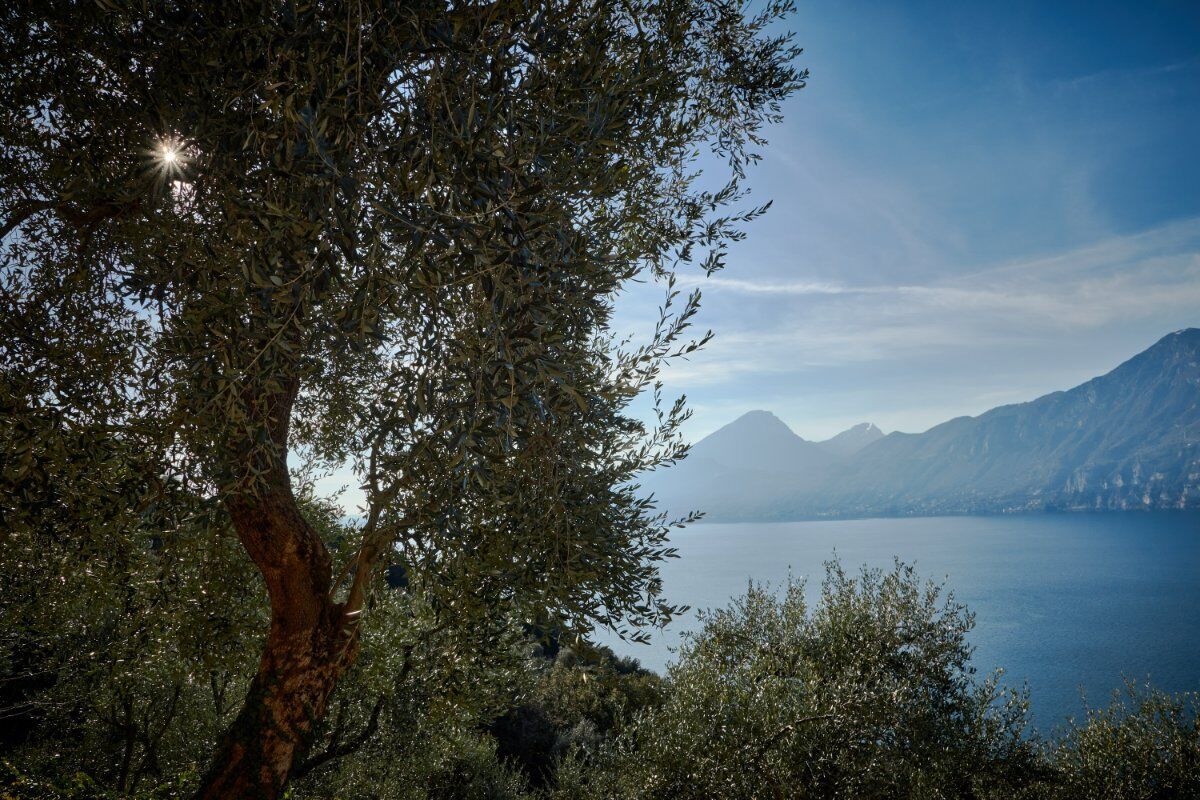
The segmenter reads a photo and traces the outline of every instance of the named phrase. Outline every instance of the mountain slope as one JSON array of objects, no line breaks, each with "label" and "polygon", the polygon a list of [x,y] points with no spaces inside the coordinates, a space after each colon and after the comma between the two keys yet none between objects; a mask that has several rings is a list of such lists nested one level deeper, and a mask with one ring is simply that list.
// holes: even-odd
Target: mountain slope
[{"label": "mountain slope", "polygon": [[829,499],[808,498],[813,507],[827,505],[855,513],[880,513],[888,510],[956,512],[1048,507],[1099,508],[1170,507],[1200,503],[1200,374],[1200,329],[1188,329],[1170,335],[1107,374],[1068,391],[1053,393],[1028,403],[1000,407],[975,418],[958,418],[918,435],[894,434],[862,450],[839,486],[825,486]]},{"label": "mountain slope", "polygon": [[726,436],[717,486],[701,492],[675,490],[690,473],[697,486],[710,484],[703,461],[684,471],[659,496],[667,509],[701,508],[713,519],[776,519],[847,516],[990,512],[1046,508],[1101,509],[1200,507],[1200,328],[1175,332],[1110,372],[1068,391],[1053,393],[1027,403],[999,407],[980,416],[953,419],[921,434],[894,433],[869,443],[841,458],[820,444],[807,443],[827,457],[822,463],[804,449],[801,470],[790,470],[773,455],[768,476],[756,469],[754,457],[740,457]]}]

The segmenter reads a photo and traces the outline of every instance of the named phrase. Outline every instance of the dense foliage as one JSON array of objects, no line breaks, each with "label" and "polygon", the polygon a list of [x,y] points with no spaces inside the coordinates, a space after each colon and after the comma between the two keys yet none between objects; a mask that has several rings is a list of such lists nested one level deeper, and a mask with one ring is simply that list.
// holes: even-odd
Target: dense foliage
[{"label": "dense foliage", "polygon": [[823,585],[820,604],[809,612],[801,583],[789,585],[781,600],[756,585],[730,608],[705,615],[703,631],[689,638],[669,674],[665,703],[639,716],[611,748],[601,752],[599,777],[586,782],[585,797],[765,798],[975,797],[991,787],[1019,787],[1035,773],[1035,752],[1024,734],[1024,699],[998,690],[994,677],[978,682],[973,677],[965,635],[972,623],[966,610],[931,585],[921,586],[908,567],[897,566],[892,572],[865,571],[855,579],[833,564]]},{"label": "dense foliage", "polygon": [[[803,84],[790,35],[772,31],[790,3],[510,1],[475,3],[302,0],[197,3],[126,0],[20,0],[0,6],[0,401],[7,421],[0,454],[5,570],[26,585],[54,558],[53,575],[127,558],[151,561],[198,536],[234,535],[263,581],[245,581],[244,566],[205,573],[210,595],[235,587],[267,594],[270,609],[247,603],[268,630],[254,674],[233,689],[241,707],[219,744],[201,795],[276,797],[314,747],[340,681],[366,645],[363,629],[377,624],[370,599],[385,567],[401,570],[413,603],[428,613],[426,633],[497,628],[508,618],[543,619],[580,631],[597,621],[636,631],[676,611],[660,595],[656,564],[668,555],[666,518],[636,489],[635,475],[680,457],[683,404],[663,401],[654,386],[663,362],[698,345],[687,331],[698,297],[680,299],[671,276],[681,264],[715,271],[744,223],[764,210],[745,203],[740,181],[784,99]],[[304,464],[352,465],[366,500],[356,529],[331,544],[296,494],[293,472]],[[609,323],[621,290],[636,279],[663,282],[668,300],[643,342],[616,343]],[[134,587],[111,583],[80,599],[115,610],[167,590],[171,579],[156,577]],[[649,426],[627,412],[630,402],[649,389],[658,415]],[[174,647],[171,630],[139,630],[151,649]],[[117,701],[117,718],[137,716]]]},{"label": "dense foliage", "polygon": [[1176,697],[1131,685],[1124,694],[1117,694],[1109,707],[1092,709],[1081,723],[1072,723],[1062,739],[1051,744],[1048,755],[1053,777],[1030,796],[1055,800],[1083,800],[1098,798],[1166,800],[1170,798],[1200,797],[1200,696],[1194,693]]},{"label": "dense foliage", "polygon": [[[523,626],[475,633],[504,643],[485,654],[469,638],[410,646],[423,614],[402,591],[382,592],[378,602],[401,604],[386,614],[397,630],[375,629],[364,640],[364,654],[338,694],[319,741],[293,779],[293,797],[473,800],[634,800],[638,798],[1021,798],[1028,800],[1183,798],[1200,796],[1200,737],[1195,696],[1173,697],[1132,686],[1108,708],[1094,709],[1055,739],[1043,739],[1026,727],[1026,696],[999,688],[996,676],[976,676],[970,665],[970,613],[937,587],[920,581],[908,567],[850,575],[831,563],[816,607],[807,607],[803,585],[791,584],[779,597],[756,585],[729,607],[708,613],[664,678],[581,640],[567,644]],[[77,636],[39,643],[37,666],[63,665],[57,679],[20,689],[28,705],[15,711],[33,726],[6,743],[5,791],[14,798],[176,797],[188,791],[222,721],[219,684],[209,681],[231,641],[218,635],[101,673],[81,673],[72,658],[87,641],[114,647],[114,639],[97,639],[97,621],[84,616]],[[132,750],[122,725],[122,701],[132,708]],[[236,611],[231,606],[214,610],[214,620]]]}]

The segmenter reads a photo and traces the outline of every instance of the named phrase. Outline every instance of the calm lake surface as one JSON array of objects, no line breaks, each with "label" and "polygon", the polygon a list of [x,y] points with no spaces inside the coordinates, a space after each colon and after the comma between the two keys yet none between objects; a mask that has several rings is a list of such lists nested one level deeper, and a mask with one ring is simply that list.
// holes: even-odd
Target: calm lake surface
[{"label": "calm lake surface", "polygon": [[[1151,682],[1167,691],[1200,691],[1200,513],[1114,513],[695,525],[672,537],[681,557],[667,563],[663,571],[667,599],[696,608],[720,607],[745,590],[749,578],[781,587],[789,575],[807,578],[810,603],[816,600],[825,561],[836,554],[849,572],[864,564],[887,568],[895,555],[914,565],[923,577],[944,581],[976,615],[974,664],[981,674],[1003,666],[1008,685],[1029,684],[1034,723],[1047,734],[1068,717],[1082,714],[1081,690],[1091,705],[1105,704],[1126,677]],[[697,625],[694,612],[674,623],[647,645],[626,644],[606,633],[597,637],[623,655],[632,655],[659,672],[672,660],[682,632]]]}]

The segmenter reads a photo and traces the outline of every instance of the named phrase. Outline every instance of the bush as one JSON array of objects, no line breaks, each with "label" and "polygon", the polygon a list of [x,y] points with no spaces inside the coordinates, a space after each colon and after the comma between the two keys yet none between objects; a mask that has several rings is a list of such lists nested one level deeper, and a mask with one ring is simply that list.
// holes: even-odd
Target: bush
[{"label": "bush", "polygon": [[577,646],[555,649],[553,657],[535,662],[538,678],[529,692],[489,726],[489,732],[496,738],[500,755],[520,768],[535,787],[541,788],[553,783],[556,766],[568,752],[577,752],[581,758],[597,750],[602,742],[619,732],[624,721],[637,712],[658,705],[662,699],[662,679],[656,674],[642,668],[635,659],[617,657],[610,649],[581,642]]},{"label": "bush", "polygon": [[1109,708],[1090,710],[1082,726],[1072,723],[1063,738],[1049,747],[1047,754],[1053,769],[1053,779],[1041,794],[1053,800],[1166,800],[1176,798],[1200,798],[1200,730],[1197,725],[1197,714],[1200,709],[1197,694],[1172,696],[1150,689],[1140,689],[1130,684],[1122,695],[1118,692]]},{"label": "bush", "polygon": [[[570,647],[539,648],[519,624],[498,620],[493,627],[439,627],[426,607],[403,592],[383,592],[374,599],[381,622],[363,636],[361,657],[335,696],[332,709],[289,788],[293,800],[559,800],[884,798],[1002,800],[1167,800],[1200,798],[1200,695],[1174,696],[1130,686],[1108,708],[1092,710],[1059,739],[1045,742],[1026,731],[1027,695],[1004,690],[997,675],[978,676],[970,664],[972,615],[938,586],[922,582],[904,565],[852,575],[829,563],[816,607],[808,607],[803,584],[790,583],[779,596],[756,584],[727,608],[702,614],[703,628],[688,637],[665,679],[584,640]],[[205,649],[228,641],[210,636],[194,654],[164,644],[131,658],[144,640],[123,643],[94,619],[104,603],[82,603],[73,638],[54,639],[51,623],[23,628],[36,650],[11,636],[0,650],[9,706],[47,709],[4,745],[9,762],[0,762],[0,800],[162,800],[188,795],[226,704],[212,705],[219,687],[203,670]],[[139,611],[160,626],[184,616],[178,608],[197,601],[185,587]],[[125,697],[132,712],[126,738],[113,735],[122,718],[104,716],[105,705]],[[85,654],[124,653],[122,670],[84,670],[101,659],[81,656]],[[25,675],[52,674],[43,683],[10,680]],[[5,615],[23,611],[19,603],[6,597]],[[233,696],[241,685],[235,677],[223,691]],[[73,667],[49,674],[47,663]]]},{"label": "bush", "polygon": [[1030,785],[1041,770],[1036,746],[1024,736],[1027,698],[1002,691],[995,676],[976,681],[965,637],[973,622],[969,612],[934,585],[919,583],[910,567],[898,564],[889,572],[866,570],[852,579],[836,563],[828,564],[819,606],[809,612],[801,583],[790,583],[781,599],[755,584],[729,608],[702,615],[703,629],[685,640],[678,663],[668,671],[665,702],[640,714],[599,755],[592,774],[577,760],[563,765],[559,790],[562,797],[679,798],[933,798],[1010,796]]},{"label": "bush", "polygon": [[189,785],[196,777],[189,774],[150,788],[145,788],[135,793],[123,793],[105,788],[83,773],[64,775],[54,779],[47,779],[24,772],[9,762],[4,761],[0,763],[0,800],[118,800],[171,800],[190,797]]}]

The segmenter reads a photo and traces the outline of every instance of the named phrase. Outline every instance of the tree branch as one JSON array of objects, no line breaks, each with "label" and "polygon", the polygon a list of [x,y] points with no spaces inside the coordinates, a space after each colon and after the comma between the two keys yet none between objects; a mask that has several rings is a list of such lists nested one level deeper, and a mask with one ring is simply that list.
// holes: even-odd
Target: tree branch
[{"label": "tree branch", "polygon": [[[752,750],[756,750],[748,761],[751,765],[755,764],[773,747],[782,739],[794,732],[797,726],[810,722],[826,719],[832,719],[837,716],[831,712],[803,717],[783,726],[773,734],[763,741],[747,743],[742,749],[743,756],[749,755]],[[753,747],[757,743],[757,748]]]},{"label": "tree branch", "polygon": [[331,761],[351,754],[363,746],[374,734],[377,729],[380,716],[385,704],[385,698],[380,697],[374,705],[366,726],[356,736],[351,739],[338,743],[336,738],[320,753],[304,760],[294,768],[291,775],[293,779],[302,777],[325,764]]},{"label": "tree branch", "polygon": [[10,233],[30,218],[41,212],[54,209],[60,206],[59,202],[43,201],[29,201],[18,204],[7,212],[5,220],[0,226],[0,241],[7,237]]}]

